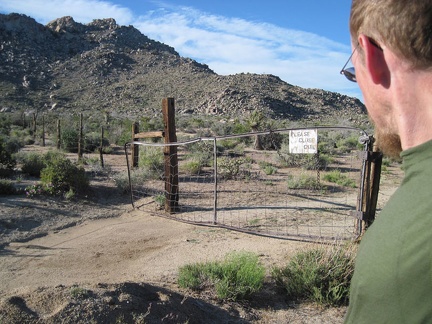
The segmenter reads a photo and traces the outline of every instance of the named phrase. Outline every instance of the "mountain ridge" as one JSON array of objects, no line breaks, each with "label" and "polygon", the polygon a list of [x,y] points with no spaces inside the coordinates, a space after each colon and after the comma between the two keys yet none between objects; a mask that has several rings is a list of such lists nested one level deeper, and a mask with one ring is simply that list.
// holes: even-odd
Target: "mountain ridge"
[{"label": "mountain ridge", "polygon": [[223,76],[217,74],[207,66],[189,58],[181,57],[173,47],[148,38],[133,26],[119,26],[114,19],[96,19],[87,24],[78,23],[68,16],[51,21],[45,26],[36,22],[33,18],[20,14],[0,15],[0,111],[34,110],[41,111],[55,111],[60,113],[97,111],[131,117],[159,113],[161,98],[172,97],[176,99],[176,112],[180,114],[210,114],[230,117],[250,114],[254,110],[263,111],[269,118],[314,121],[323,123],[363,125],[367,122],[365,107],[358,99],[320,89],[305,89],[288,83],[273,75],[245,73]]}]

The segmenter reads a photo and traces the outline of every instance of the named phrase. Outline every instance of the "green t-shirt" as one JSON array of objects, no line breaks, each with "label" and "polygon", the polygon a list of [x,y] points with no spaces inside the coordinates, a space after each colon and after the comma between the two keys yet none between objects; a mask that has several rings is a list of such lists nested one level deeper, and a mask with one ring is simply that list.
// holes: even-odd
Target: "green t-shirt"
[{"label": "green t-shirt", "polygon": [[405,174],[402,184],[390,199],[373,224],[366,232],[361,242],[357,256],[355,269],[351,284],[350,303],[344,323],[409,323],[432,323],[432,140],[421,145],[402,152],[403,166]]}]

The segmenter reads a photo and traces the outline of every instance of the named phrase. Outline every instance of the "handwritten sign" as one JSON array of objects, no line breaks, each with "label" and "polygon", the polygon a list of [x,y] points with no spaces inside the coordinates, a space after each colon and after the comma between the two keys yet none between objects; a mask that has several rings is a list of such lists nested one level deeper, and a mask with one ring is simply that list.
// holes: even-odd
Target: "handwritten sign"
[{"label": "handwritten sign", "polygon": [[291,130],[289,134],[289,152],[292,154],[317,154],[317,138],[318,138],[316,129],[304,129],[302,130]]}]

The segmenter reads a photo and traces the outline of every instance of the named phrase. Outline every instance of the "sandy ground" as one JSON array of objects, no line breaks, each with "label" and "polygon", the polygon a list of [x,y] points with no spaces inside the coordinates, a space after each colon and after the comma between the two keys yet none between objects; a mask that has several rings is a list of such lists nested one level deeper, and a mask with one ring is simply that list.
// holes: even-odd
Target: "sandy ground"
[{"label": "sandy ground", "polygon": [[[231,251],[250,251],[258,254],[262,263],[270,270],[273,265],[284,265],[293,253],[314,247],[313,243],[309,243],[257,236],[214,227],[196,226],[150,215],[138,210],[133,210],[128,196],[120,194],[110,179],[100,175],[92,180],[93,194],[85,199],[70,201],[48,197],[27,198],[23,196],[1,196],[0,202],[0,323],[203,323],[342,323],[346,308],[320,308],[314,305],[287,300],[282,292],[278,292],[270,279],[266,284],[266,288],[249,301],[241,302],[220,302],[208,293],[196,293],[182,289],[177,284],[179,266],[195,262],[219,260]],[[382,201],[386,201],[397,185],[399,177],[393,171],[383,174]],[[121,164],[123,157],[119,153],[117,165]]]},{"label": "sandy ground", "polygon": [[114,201],[108,198],[116,193],[106,190],[97,197],[96,201],[74,202],[45,198],[31,199],[20,196],[0,197],[0,223],[2,227],[2,247],[0,251],[0,323],[154,323],[161,322],[184,323],[270,323],[286,322],[301,323],[336,323],[342,321],[344,309],[321,309],[312,305],[297,304],[273,292],[264,292],[248,303],[220,303],[211,296],[202,296],[180,289],[176,282],[179,267],[189,263],[219,260],[231,251],[249,251],[257,253],[269,270],[274,265],[282,265],[294,252],[313,247],[311,243],[297,242],[251,235],[219,228],[192,225],[149,215],[131,208],[127,196],[119,197]]}]

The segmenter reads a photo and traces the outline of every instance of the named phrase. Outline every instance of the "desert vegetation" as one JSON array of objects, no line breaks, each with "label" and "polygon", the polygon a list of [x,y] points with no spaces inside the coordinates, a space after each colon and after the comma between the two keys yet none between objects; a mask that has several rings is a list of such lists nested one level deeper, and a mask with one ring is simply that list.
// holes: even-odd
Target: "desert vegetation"
[{"label": "desert vegetation", "polygon": [[265,286],[268,291],[273,289],[273,294],[280,294],[280,289],[287,299],[305,302],[313,302],[325,307],[347,305],[349,297],[349,287],[354,267],[356,245],[352,244],[339,245],[330,246],[323,246],[313,247],[305,251],[299,252],[290,258],[286,265],[266,269],[259,261],[259,256],[248,252],[234,252],[227,255],[224,260],[201,263],[189,264],[179,268],[178,286],[202,293],[209,293],[222,301],[227,300],[236,301],[247,300],[260,293]]}]

